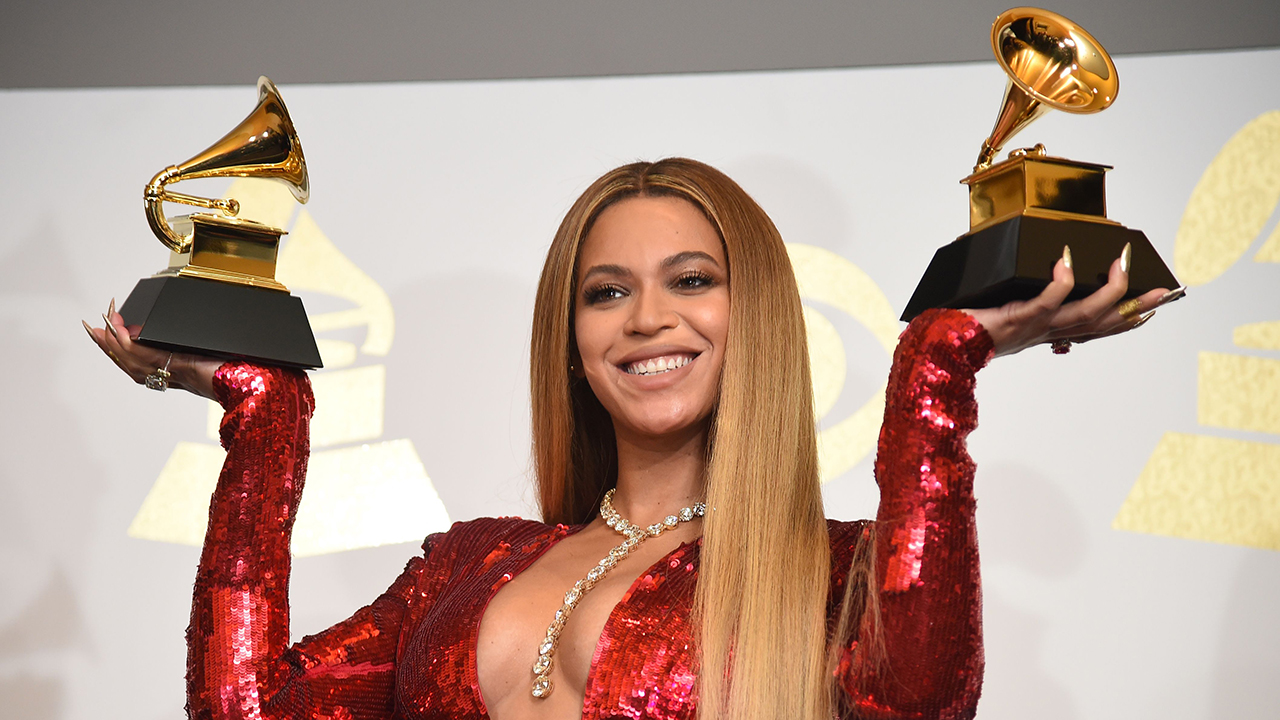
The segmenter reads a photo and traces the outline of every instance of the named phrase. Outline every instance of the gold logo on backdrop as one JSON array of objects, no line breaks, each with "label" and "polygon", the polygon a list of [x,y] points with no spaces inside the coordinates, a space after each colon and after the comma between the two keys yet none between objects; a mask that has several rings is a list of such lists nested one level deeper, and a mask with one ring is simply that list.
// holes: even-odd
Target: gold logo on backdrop
[{"label": "gold logo on backdrop", "polygon": [[[1280,549],[1280,323],[1279,319],[1237,326],[1233,332],[1233,344],[1252,353],[1200,352],[1198,360],[1198,423],[1204,427],[1274,435],[1277,443],[1207,434],[1165,433],[1112,524],[1114,528],[1276,550]],[[1204,285],[1221,276],[1261,240],[1253,262],[1280,263],[1280,224],[1262,241],[1260,236],[1280,204],[1280,111],[1270,111],[1251,121],[1227,142],[1207,168],[1191,195],[1176,237],[1174,260],[1179,276],[1190,285]]]},{"label": "gold logo on backdrop", "polygon": [[[306,485],[293,534],[292,551],[298,557],[419,540],[432,532],[446,529],[451,522],[410,439],[381,441],[385,411],[386,369],[382,363],[358,364],[361,359],[384,357],[390,352],[395,330],[393,309],[386,293],[337,249],[306,210],[300,210],[279,256],[277,277],[291,289],[337,296],[355,307],[308,316],[326,369],[311,375],[317,408],[311,424],[311,454]],[[218,445],[181,442],[176,446],[127,531],[131,537],[200,546],[206,526],[209,503],[225,454]],[[277,227],[286,227],[296,207],[288,190],[275,184],[251,180],[237,180],[226,193],[240,199],[243,214]],[[216,441],[222,409],[210,402],[207,426],[208,439]],[[362,344],[320,335],[354,328],[365,328]]]},{"label": "gold logo on backdrop", "polygon": [[[868,329],[890,356],[896,346],[900,328],[895,311],[877,284],[857,266],[833,252],[809,245],[789,243],[787,247],[802,299],[832,307],[850,316]],[[828,426],[819,433],[819,459],[822,482],[827,482],[854,467],[875,448],[885,408],[885,384],[881,384],[868,400],[848,417]],[[843,389],[847,371],[847,358],[843,343],[833,323],[811,304],[804,305],[816,412],[820,421],[825,420],[834,407]]]}]

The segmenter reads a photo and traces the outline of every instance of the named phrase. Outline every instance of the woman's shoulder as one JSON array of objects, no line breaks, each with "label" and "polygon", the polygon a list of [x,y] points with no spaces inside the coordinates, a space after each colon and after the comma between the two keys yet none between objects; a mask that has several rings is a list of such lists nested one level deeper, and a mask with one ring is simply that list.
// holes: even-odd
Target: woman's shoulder
[{"label": "woman's shoulder", "polygon": [[563,525],[549,525],[538,521],[512,516],[486,517],[456,522],[446,531],[428,536],[423,543],[423,549],[428,561],[433,564],[443,561],[457,567],[462,567],[476,561],[483,562],[497,553],[506,554],[522,551],[568,533],[570,528]]},{"label": "woman's shoulder", "polygon": [[423,547],[432,546],[453,545],[492,541],[509,541],[512,536],[528,535],[533,536],[555,532],[560,527],[516,516],[477,517],[470,520],[454,522],[447,531],[433,534],[427,537]]}]

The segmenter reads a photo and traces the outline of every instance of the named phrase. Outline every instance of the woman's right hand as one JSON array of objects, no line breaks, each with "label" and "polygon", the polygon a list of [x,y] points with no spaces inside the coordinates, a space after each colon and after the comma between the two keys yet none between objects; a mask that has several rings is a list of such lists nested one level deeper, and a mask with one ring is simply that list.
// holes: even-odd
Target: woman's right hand
[{"label": "woman's right hand", "polygon": [[981,323],[992,339],[995,356],[1010,355],[1037,344],[1063,342],[1068,348],[1071,342],[1082,342],[1127,332],[1137,328],[1153,315],[1156,308],[1183,297],[1185,288],[1152,290],[1126,303],[1121,302],[1128,289],[1131,248],[1127,244],[1119,258],[1110,265],[1107,284],[1083,299],[1065,302],[1075,283],[1069,248],[1064,247],[1063,256],[1054,266],[1052,280],[1038,296],[1029,300],[1011,302],[996,308],[964,310]]},{"label": "woman's right hand", "polygon": [[206,356],[182,353],[172,353],[145,345],[136,341],[140,326],[126,327],[122,316],[115,311],[115,302],[113,298],[107,313],[103,315],[105,328],[95,328],[82,321],[86,330],[93,341],[119,368],[138,384],[144,384],[148,376],[167,365],[170,375],[169,386],[179,388],[216,401],[213,389],[213,375],[224,361]]}]

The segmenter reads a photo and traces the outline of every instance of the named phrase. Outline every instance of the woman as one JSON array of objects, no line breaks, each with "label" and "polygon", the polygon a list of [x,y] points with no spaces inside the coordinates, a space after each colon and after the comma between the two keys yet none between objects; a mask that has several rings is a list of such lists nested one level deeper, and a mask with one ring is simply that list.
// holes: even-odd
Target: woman
[{"label": "woman", "polygon": [[1113,264],[1108,284],[1086,300],[1062,304],[1073,284],[1068,250],[1054,268],[1054,280],[1037,299],[992,310],[926,312],[909,325],[895,354],[876,466],[882,497],[876,522],[827,522],[822,515],[808,359],[799,296],[781,238],[765,213],[729,178],[700,162],[674,159],[619,167],[595,182],[568,212],[550,248],[536,298],[531,359],[534,457],[544,523],[508,518],[475,520],[430,538],[387,592],[343,623],[288,648],[289,534],[305,474],[311,394],[302,373],[155,351],[134,342],[113,310],[106,330],[89,330],[96,343],[139,383],[167,363],[175,385],[218,400],[228,410],[220,431],[229,456],[213,499],[188,632],[189,713],[196,717],[788,718],[973,716],[981,681],[980,600],[970,461],[963,442],[976,423],[973,376],[991,357],[1048,341],[1093,338],[1133,329],[1166,295],[1158,290],[1117,308],[1127,286],[1127,253]]}]

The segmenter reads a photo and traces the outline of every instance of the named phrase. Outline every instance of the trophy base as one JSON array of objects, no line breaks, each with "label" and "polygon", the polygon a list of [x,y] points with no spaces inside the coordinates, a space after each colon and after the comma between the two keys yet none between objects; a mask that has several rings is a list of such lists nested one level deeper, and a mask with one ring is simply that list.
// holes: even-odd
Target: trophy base
[{"label": "trophy base", "polygon": [[258,361],[268,364],[320,369],[322,362],[301,299],[283,292],[183,276],[163,276],[141,279],[119,310],[126,324],[142,326],[138,341],[168,350]]},{"label": "trophy base", "polygon": [[900,318],[907,322],[928,308],[987,308],[1036,297],[1052,281],[1052,269],[1068,244],[1071,248],[1076,283],[1067,300],[1082,299],[1105,285],[1110,266],[1119,257],[1126,243],[1133,245],[1127,299],[1138,296],[1156,288],[1178,288],[1179,283],[1142,232],[1113,223],[1068,219],[1054,219],[1020,215],[966,234],[938,250]]}]

